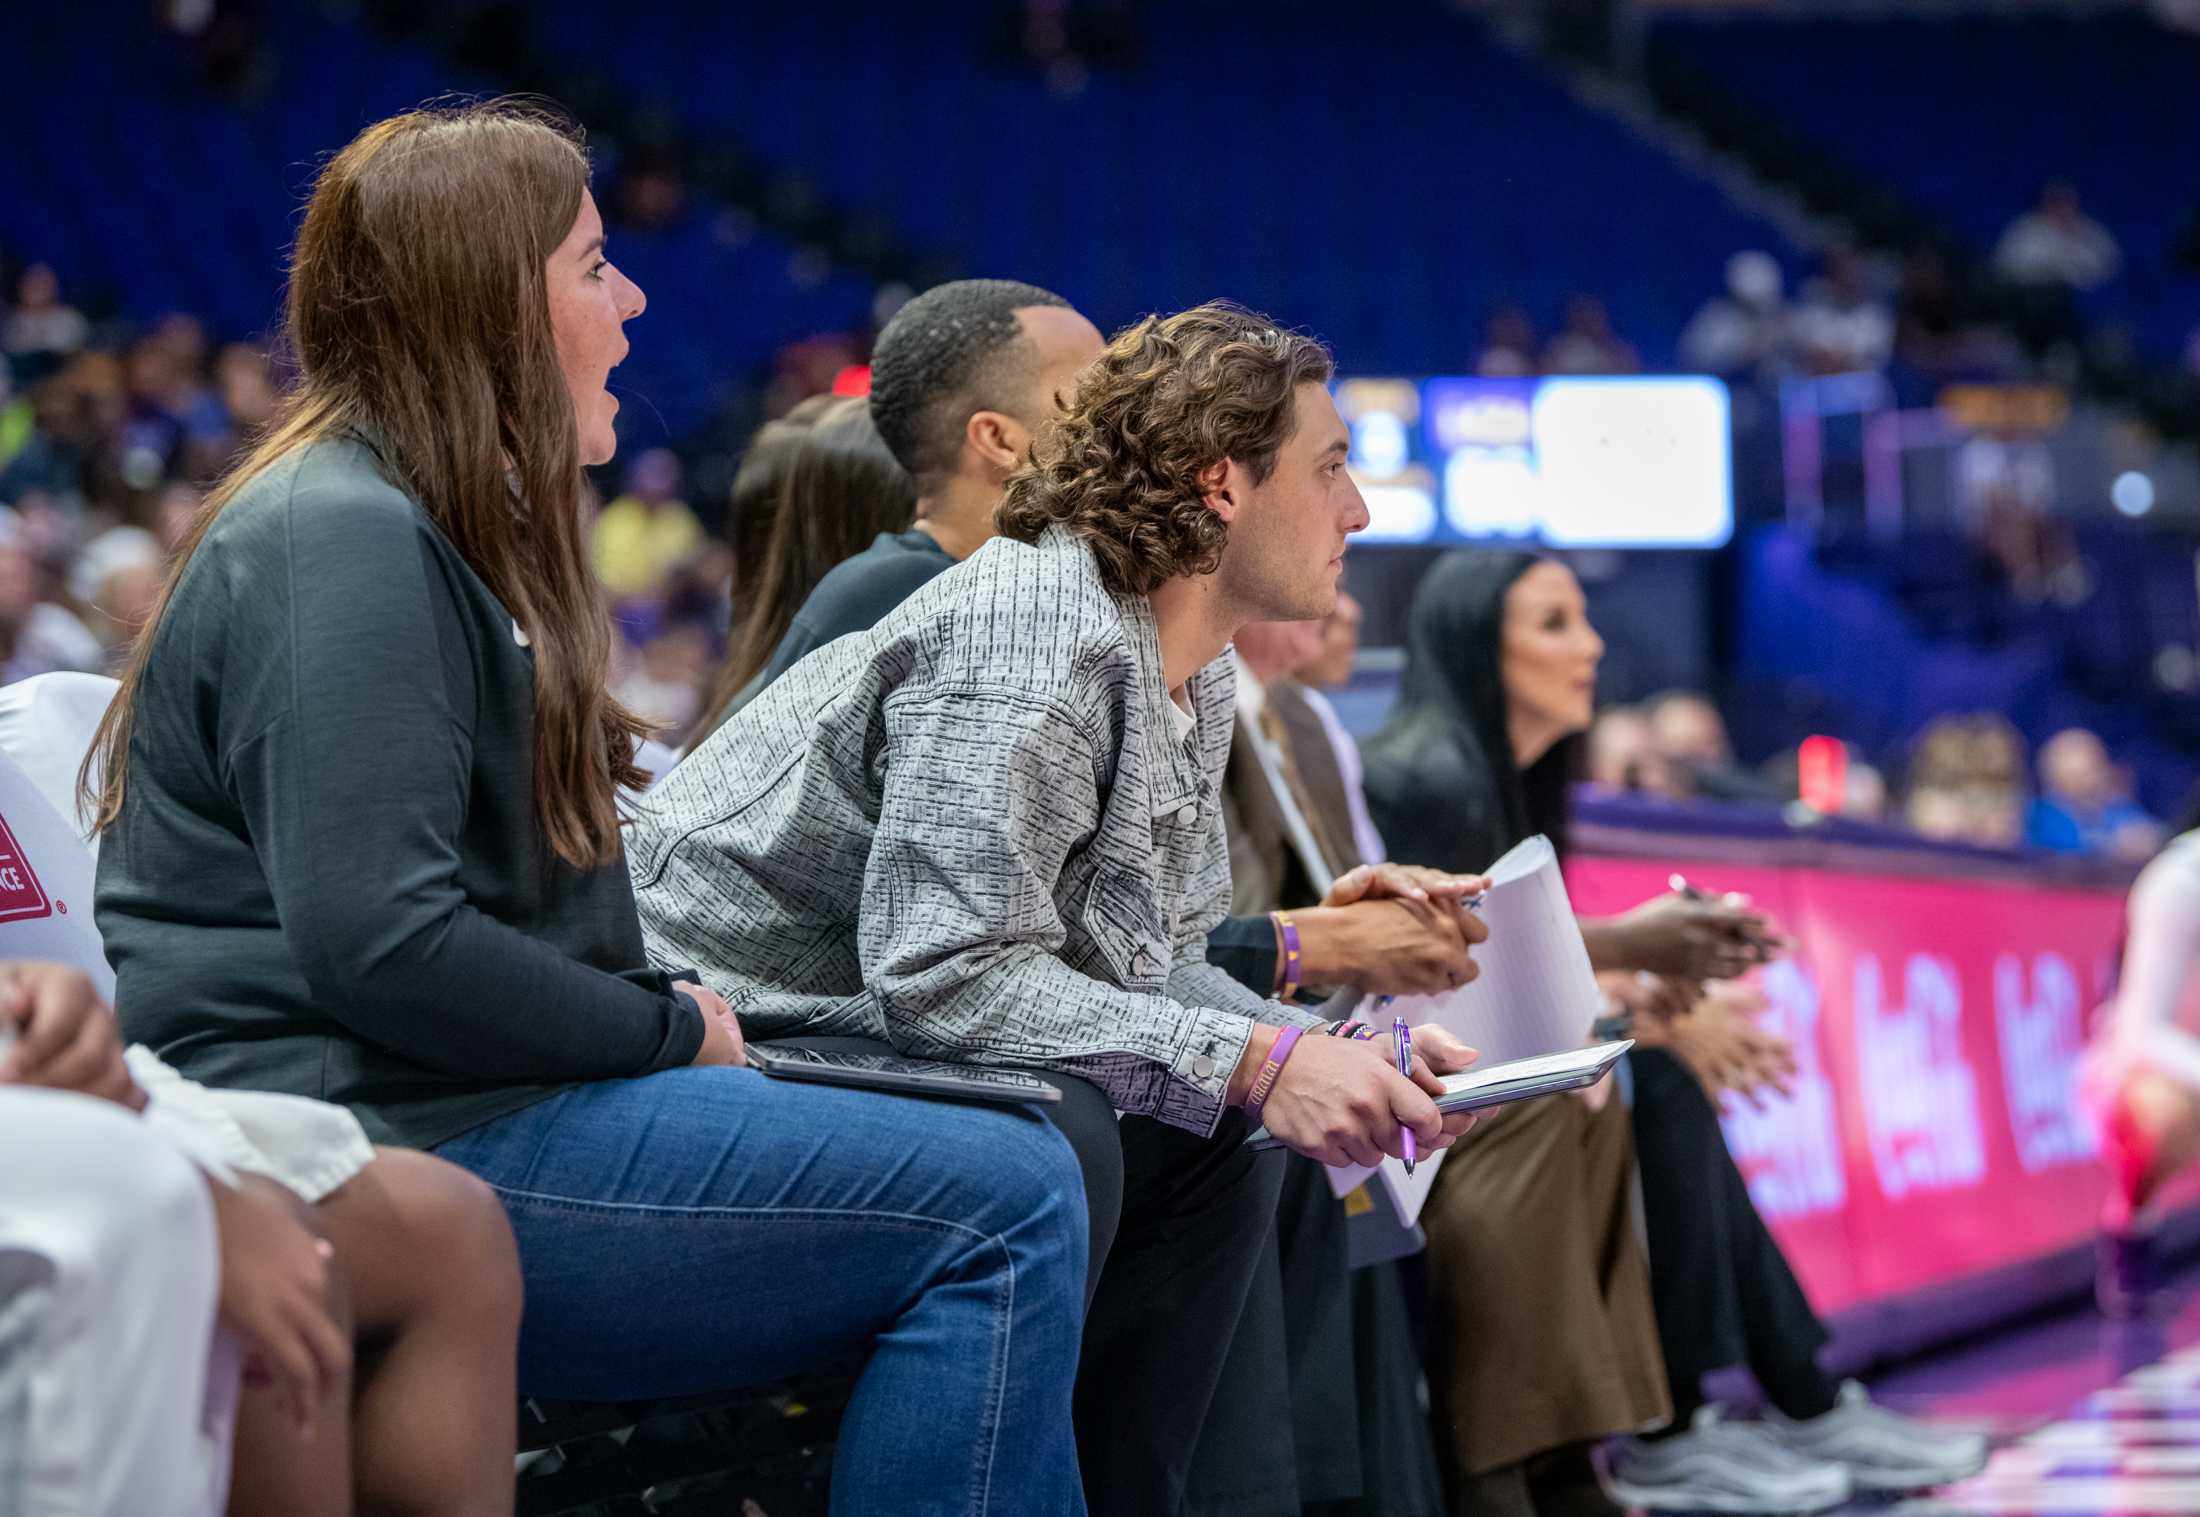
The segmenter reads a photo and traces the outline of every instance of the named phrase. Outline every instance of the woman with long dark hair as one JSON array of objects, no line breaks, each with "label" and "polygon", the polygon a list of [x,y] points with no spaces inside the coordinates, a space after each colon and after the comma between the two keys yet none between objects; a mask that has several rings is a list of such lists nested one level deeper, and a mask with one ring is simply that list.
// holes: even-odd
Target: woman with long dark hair
[{"label": "woman with long dark hair", "polygon": [[[1611,1488],[1626,1504],[1657,1509],[1813,1510],[1838,1504],[1853,1488],[1904,1490],[1964,1477],[1984,1462],[1982,1440],[1939,1432],[1871,1406],[1859,1387],[1837,1387],[1815,1363],[1825,1333],[1750,1200],[1701,1083],[1670,1051],[1645,1046],[1631,1056],[1633,1108],[1560,1097],[1498,1109],[1461,1142],[1474,1152],[1443,1169],[1424,1213],[1440,1348],[1433,1378],[1457,1482],[1455,1508],[1572,1513],[1604,1504],[1587,1477],[1592,1442],[1670,1422],[1666,1437],[1629,1443],[1613,1461]],[[1399,861],[1474,872],[1536,832],[1566,852],[1570,784],[1577,773],[1603,648],[1574,575],[1558,560],[1526,552],[1459,550],[1440,559],[1418,587],[1410,614],[1407,670],[1398,708],[1364,752],[1370,811]],[[1658,975],[1681,989],[1667,1004],[1693,1005],[1695,986],[1741,975],[1773,951],[1768,924],[1735,904],[1666,895],[1617,918],[1580,923],[1595,968]],[[1726,1423],[1700,1388],[1705,1372],[1746,1363],[1775,1408],[1763,1424]],[[1627,1196],[1639,1149],[1650,1274],[1646,1282]],[[1655,1017],[1637,1022],[1646,1042],[1662,1032]]]},{"label": "woman with long dark hair", "polygon": [[862,397],[825,397],[805,402],[788,416],[761,429],[744,460],[733,491],[746,511],[767,507],[771,520],[758,561],[737,571],[749,592],[736,607],[736,623],[728,655],[716,675],[690,745],[698,743],[750,694],[804,603],[828,571],[865,549],[881,534],[908,530],[915,508],[916,486],[880,437]]},{"label": "woman with long dark hair", "polygon": [[615,452],[609,379],[644,297],[608,260],[578,132],[537,108],[498,103],[410,113],[370,126],[320,172],[295,248],[287,313],[301,377],[280,418],[211,497],[133,657],[86,774],[100,775],[98,908],[128,1032],[204,1083],[296,1092],[349,1105],[377,1141],[432,1150],[494,1186],[516,1233],[527,1298],[520,1347],[521,1388],[544,1395],[633,1398],[735,1387],[868,1349],[835,1464],[836,1511],[1082,1511],[1069,1413],[1084,1271],[1083,1196],[1067,1144],[1037,1117],[775,1081],[742,1067],[741,1029],[716,994],[648,966],[623,855],[617,791],[635,783],[639,722],[606,693],[610,622],[580,550],[580,469]]}]

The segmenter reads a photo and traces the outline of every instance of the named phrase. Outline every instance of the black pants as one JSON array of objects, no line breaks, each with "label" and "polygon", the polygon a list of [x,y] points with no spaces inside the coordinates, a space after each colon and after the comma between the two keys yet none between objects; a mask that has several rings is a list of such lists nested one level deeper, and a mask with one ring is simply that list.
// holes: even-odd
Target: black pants
[{"label": "black pants", "polygon": [[[1250,1312],[1280,1314],[1284,1334],[1242,1331],[1224,1376],[1229,1400],[1219,1400],[1207,1422],[1186,1507],[1197,1517],[1442,1517],[1443,1489],[1421,1386],[1420,1354],[1399,1262],[1352,1268],[1346,1206],[1332,1194],[1327,1169],[1310,1159],[1288,1155],[1273,1229],[1255,1277]],[[1288,1381],[1288,1402],[1272,1389]]]},{"label": "black pants", "polygon": [[1632,1116],[1642,1186],[1654,1306],[1674,1411],[1674,1429],[1683,1429],[1704,1398],[1700,1383],[1707,1372],[1740,1366],[1749,1368],[1772,1403],[1790,1417],[1812,1417],[1833,1407],[1837,1390],[1816,1361],[1827,1334],[1755,1206],[1726,1145],[1716,1109],[1685,1062],[1663,1050],[1638,1048],[1630,1056],[1634,1085]]},{"label": "black pants", "polygon": [[[1127,1117],[1119,1123],[1124,1180],[1122,1214],[1113,1249],[1089,1311],[1074,1402],[1084,1487],[1093,1516],[1175,1514],[1184,1506],[1193,1463],[1211,1409],[1266,1403],[1271,1418],[1289,1419],[1283,1348],[1283,1317],[1274,1299],[1251,1300],[1256,1271],[1273,1224],[1284,1154],[1245,1151],[1242,1113],[1227,1111],[1214,1138],[1204,1138],[1145,1118]],[[1273,1460],[1273,1449],[1232,1439],[1222,1451],[1201,1453],[1201,1472],[1237,1485],[1257,1485]]]},{"label": "black pants", "polygon": [[[1227,1111],[1212,1139],[1140,1117],[1119,1118],[1107,1098],[1090,1083],[1047,1070],[1042,1075],[1064,1091],[1064,1101],[1040,1108],[1072,1144],[1083,1172],[1090,1214],[1088,1309],[1074,1407],[1084,1488],[1093,1516],[1173,1514],[1183,1505],[1194,1453],[1212,1405],[1237,1406],[1284,1394],[1283,1318],[1271,1300],[1248,1311],[1248,1296],[1274,1222],[1284,1154],[1246,1152],[1242,1113]],[[1272,1455],[1257,1443],[1234,1440],[1200,1463],[1223,1480],[1251,1483],[1261,1477]],[[795,1038],[781,1041],[827,1051],[892,1052],[885,1044],[859,1038]]]}]

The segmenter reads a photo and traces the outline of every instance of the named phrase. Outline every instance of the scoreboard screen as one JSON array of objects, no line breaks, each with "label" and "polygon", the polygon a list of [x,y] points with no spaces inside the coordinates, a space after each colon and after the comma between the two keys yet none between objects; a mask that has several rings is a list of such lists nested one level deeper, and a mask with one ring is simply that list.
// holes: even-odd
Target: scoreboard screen
[{"label": "scoreboard screen", "polygon": [[1440,544],[1498,539],[1540,542],[1555,547],[1719,547],[1731,536],[1734,513],[1728,391],[1718,380],[1697,376],[1649,377],[1349,379],[1337,383],[1335,397],[1354,438],[1351,467],[1373,517],[1359,541]]}]

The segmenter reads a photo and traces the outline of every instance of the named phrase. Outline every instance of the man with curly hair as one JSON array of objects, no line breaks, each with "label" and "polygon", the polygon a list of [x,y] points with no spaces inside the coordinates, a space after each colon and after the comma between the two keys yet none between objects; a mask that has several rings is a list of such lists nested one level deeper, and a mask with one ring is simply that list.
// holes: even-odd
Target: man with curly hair
[{"label": "man with curly hair", "polygon": [[[1056,418],[1105,341],[1091,322],[1057,293],[1020,281],[986,278],[945,282],[912,298],[887,322],[873,349],[869,411],[881,438],[915,483],[918,499],[909,529],[880,535],[868,548],[831,569],[802,604],[759,679],[737,698],[735,709],[829,641],[869,629],[918,589],[976,551],[996,534],[1006,482],[1029,457],[1039,432]],[[1448,913],[1408,914],[1384,904],[1385,882],[1372,871],[1354,870],[1337,880],[1318,903],[1290,902],[1299,960],[1287,967],[1278,927],[1266,912],[1224,918],[1208,934],[1208,959],[1264,994],[1286,988],[1286,968],[1296,967],[1296,983],[1321,992],[1347,987],[1371,994],[1416,994],[1440,990],[1470,974],[1470,932]],[[1093,1271],[1098,1274],[1114,1224],[1095,1216]],[[1082,1158],[1090,1158],[1078,1131],[1070,1129]]]},{"label": "man with curly hair", "polygon": [[[806,658],[711,736],[656,790],[631,835],[630,861],[651,957],[697,968],[757,1038],[842,1033],[882,1039],[913,1055],[1060,1071],[1093,1083],[1122,1115],[1123,1223],[1089,1315],[1076,1406],[1087,1496],[1096,1512],[1176,1511],[1193,1451],[1240,1329],[1274,1345],[1230,1361],[1271,1367],[1267,1383],[1233,1384],[1223,1395],[1269,1397],[1288,1418],[1277,1316],[1245,1302],[1280,1180],[1276,1159],[1240,1147],[1251,1115],[1294,1150],[1334,1164],[1447,1145],[1466,1124],[1434,1108],[1435,1074],[1463,1065],[1467,1051],[1436,1032],[1409,1079],[1375,1045],[1331,1036],[1319,1016],[1251,992],[1207,962],[1205,932],[1228,911],[1229,875],[1219,796],[1235,715],[1229,640],[1247,622],[1317,618],[1333,606],[1347,540],[1368,518],[1345,464],[1349,438],[1326,389],[1332,362],[1322,346],[1243,309],[1216,303],[1134,324],[1111,341],[1007,488],[998,536],[877,623]],[[1252,1450],[1242,1484],[1256,1510],[1264,1475]]]}]

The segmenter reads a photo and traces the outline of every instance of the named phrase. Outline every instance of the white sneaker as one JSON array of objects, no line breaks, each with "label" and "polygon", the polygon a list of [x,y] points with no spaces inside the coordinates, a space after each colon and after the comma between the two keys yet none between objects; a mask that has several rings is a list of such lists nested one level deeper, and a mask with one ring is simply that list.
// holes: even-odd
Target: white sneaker
[{"label": "white sneaker", "polygon": [[1770,1435],[1791,1453],[1844,1465],[1859,1491],[1887,1494],[1919,1491],[1971,1477],[1985,1467],[1989,1452],[1986,1438],[1980,1433],[1939,1427],[1875,1405],[1862,1385],[1852,1380],[1842,1386],[1836,1407],[1818,1417],[1794,1422],[1768,1407],[1763,1424]]},{"label": "white sneaker", "polygon": [[1718,1407],[1707,1405],[1697,1410],[1688,1432],[1658,1440],[1628,1439],[1609,1459],[1609,1493],[1622,1505],[1654,1511],[1785,1514],[1821,1512],[1843,1504],[1852,1495],[1852,1481],[1844,1465],[1788,1451],[1756,1424],[1725,1421]]}]

